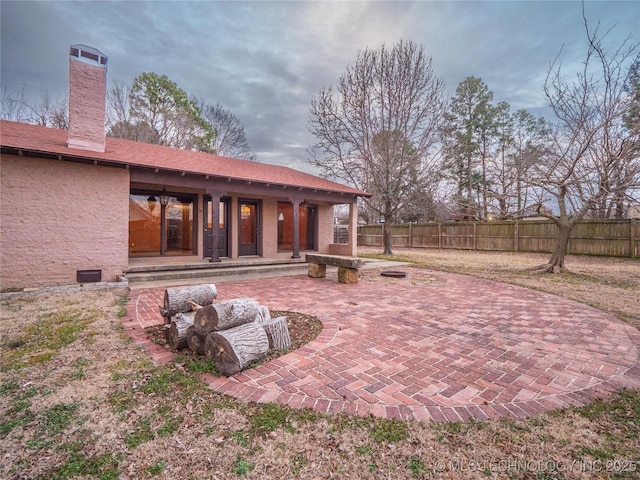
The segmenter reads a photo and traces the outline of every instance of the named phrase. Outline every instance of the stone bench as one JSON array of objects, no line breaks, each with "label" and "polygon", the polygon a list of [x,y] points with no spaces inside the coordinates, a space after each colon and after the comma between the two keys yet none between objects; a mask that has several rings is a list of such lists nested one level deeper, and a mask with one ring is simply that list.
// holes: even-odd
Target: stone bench
[{"label": "stone bench", "polygon": [[338,267],[338,282],[348,284],[354,284],[358,282],[359,270],[362,265],[362,260],[356,257],[316,254],[306,254],[305,259],[309,265],[308,270],[308,276],[312,278],[326,278],[326,266],[329,265]]}]

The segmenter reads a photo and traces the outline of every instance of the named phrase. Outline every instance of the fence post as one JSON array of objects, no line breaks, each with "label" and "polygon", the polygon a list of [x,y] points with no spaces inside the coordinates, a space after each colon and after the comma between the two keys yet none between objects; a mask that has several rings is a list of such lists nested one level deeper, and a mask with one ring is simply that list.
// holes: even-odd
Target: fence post
[{"label": "fence post", "polygon": [[630,234],[630,255],[632,259],[636,258],[635,252],[636,250],[636,240],[635,236],[636,226],[636,219],[632,218],[630,220],[629,218]]},{"label": "fence post", "polygon": [[514,251],[517,252],[519,251],[519,225],[518,220],[516,220],[514,226]]},{"label": "fence post", "polygon": [[438,222],[438,248],[441,249],[442,249],[442,233],[441,222]]},{"label": "fence post", "polygon": [[409,248],[412,248],[413,246],[412,229],[412,224],[410,221],[409,226],[409,239],[408,244]]},{"label": "fence post", "polygon": [[477,222],[473,222],[473,250],[476,250],[477,248]]}]

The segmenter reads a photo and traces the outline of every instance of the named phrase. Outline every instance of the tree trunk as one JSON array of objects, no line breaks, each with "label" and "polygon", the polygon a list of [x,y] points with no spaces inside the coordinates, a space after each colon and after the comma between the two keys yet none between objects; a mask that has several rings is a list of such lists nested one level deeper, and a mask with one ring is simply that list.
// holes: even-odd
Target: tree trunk
[{"label": "tree trunk", "polygon": [[217,290],[215,284],[202,284],[193,286],[179,287],[170,287],[165,290],[164,299],[164,304],[161,308],[161,314],[166,317],[174,315],[177,313],[189,312],[193,310],[191,302],[203,306],[211,305],[217,296]]},{"label": "tree trunk", "polygon": [[234,327],[252,322],[256,320],[260,306],[256,300],[251,298],[239,298],[219,302],[202,308],[196,312],[194,325],[196,332],[202,336],[206,336],[211,332],[225,330]]},{"label": "tree trunk", "polygon": [[205,338],[197,333],[193,324],[187,330],[186,334],[187,340],[187,344],[190,350],[195,353],[199,355],[204,355]]},{"label": "tree trunk", "polygon": [[205,355],[212,360],[218,372],[225,376],[235,375],[251,363],[262,358],[269,351],[269,341],[266,332],[259,323],[249,323],[226,330],[208,333],[205,342]]},{"label": "tree trunk", "polygon": [[[384,217],[383,234],[384,249],[383,254],[386,255],[393,255],[392,248],[392,222],[393,220],[392,215],[385,213]],[[387,207],[387,212],[391,208],[389,204]]]},{"label": "tree trunk", "polygon": [[473,159],[471,155],[467,153],[467,166],[466,164],[467,172],[467,199],[466,212],[467,216],[466,220],[470,220],[472,218],[473,214]]},{"label": "tree trunk", "polygon": [[269,343],[269,349],[276,350],[283,350],[291,347],[291,341],[288,329],[287,317],[283,316],[272,319],[260,324],[265,331],[267,335]]},{"label": "tree trunk", "polygon": [[574,225],[572,223],[562,222],[559,226],[559,230],[555,248],[551,258],[548,263],[542,267],[546,271],[552,273],[561,273],[566,271],[564,263],[570,237]]},{"label": "tree trunk", "polygon": [[483,150],[482,157],[482,194],[483,216],[481,220],[486,221],[488,216],[487,197],[487,189],[486,166],[486,145]]},{"label": "tree trunk", "polygon": [[169,329],[168,337],[168,341],[171,348],[177,350],[187,347],[187,329],[192,326],[194,322],[194,317],[195,313],[178,313],[173,316]]}]

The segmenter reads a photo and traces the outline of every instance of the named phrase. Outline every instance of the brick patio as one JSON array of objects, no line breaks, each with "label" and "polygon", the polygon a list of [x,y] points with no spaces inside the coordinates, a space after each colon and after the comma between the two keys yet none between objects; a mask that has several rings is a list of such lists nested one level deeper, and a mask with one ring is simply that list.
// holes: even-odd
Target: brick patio
[{"label": "brick patio", "polygon": [[[404,267],[395,269],[408,273],[406,279],[383,279],[374,272],[367,273],[357,285],[338,284],[334,276],[316,280],[303,276],[218,283],[218,300],[250,296],[273,310],[288,310],[314,315],[322,321],[323,329],[317,339],[302,348],[230,378],[204,376],[211,389],[251,402],[276,402],[296,407],[309,407],[323,413],[372,414],[377,417],[445,421],[510,417],[520,418],[571,405],[583,405],[622,388],[640,389],[640,332],[607,313],[550,294],[466,276]],[[162,302],[164,288],[132,290],[124,323],[127,332],[159,363],[171,361],[172,353],[148,340],[143,328],[163,323],[157,308]]]}]

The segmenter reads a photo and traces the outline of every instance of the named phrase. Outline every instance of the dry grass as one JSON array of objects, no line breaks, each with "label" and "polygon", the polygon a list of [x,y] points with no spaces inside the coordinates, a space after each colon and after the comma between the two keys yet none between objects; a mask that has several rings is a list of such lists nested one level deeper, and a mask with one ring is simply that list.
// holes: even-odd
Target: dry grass
[{"label": "dry grass", "polygon": [[[124,292],[111,291],[7,297],[0,302],[0,478],[79,478],[254,479],[324,478],[381,479],[416,478],[477,479],[485,478],[570,479],[639,478],[640,461],[640,392],[625,392],[583,408],[552,412],[529,419],[447,424],[391,421],[368,418],[340,416],[328,417],[276,405],[248,405],[208,390],[198,377],[198,367],[179,357],[170,365],[162,367],[151,365],[146,354],[124,337],[119,320]],[[536,274],[529,268],[545,262],[546,256],[440,251],[399,251],[395,253],[432,269],[455,271],[525,285],[594,304],[638,326],[640,262],[593,258],[570,258],[567,263],[573,273],[556,276]],[[68,328],[72,318],[82,328]]]}]

